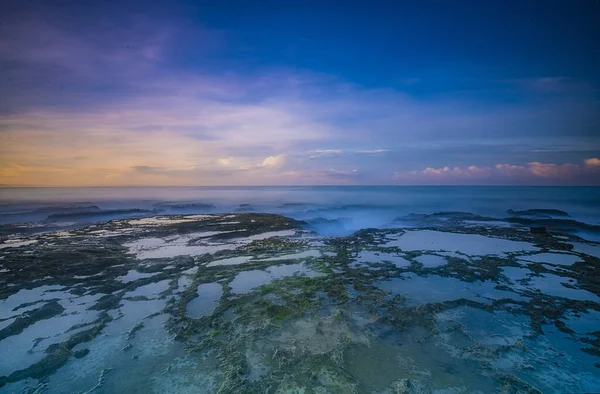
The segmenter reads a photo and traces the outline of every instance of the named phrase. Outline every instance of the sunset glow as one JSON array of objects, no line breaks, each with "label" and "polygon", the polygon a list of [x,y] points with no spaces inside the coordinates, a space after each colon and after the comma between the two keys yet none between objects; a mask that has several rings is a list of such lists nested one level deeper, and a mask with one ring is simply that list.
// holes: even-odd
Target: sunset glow
[{"label": "sunset glow", "polygon": [[[346,13],[336,13],[321,4],[280,6],[262,14],[259,5],[233,9],[183,3],[171,8],[158,3],[141,11],[137,7],[65,4],[54,6],[41,1],[33,8],[16,1],[7,3],[0,28],[0,68],[2,73],[0,107],[0,184],[57,186],[132,185],[451,184],[600,184],[600,126],[598,27],[585,7],[514,5],[496,14],[493,6],[455,3],[453,8],[399,5],[390,8],[348,7]],[[460,14],[462,30],[450,29],[453,14]],[[570,28],[559,31],[546,28],[558,19]],[[412,13],[417,17],[398,24],[402,13]],[[327,26],[317,23],[321,18],[332,18]]]}]

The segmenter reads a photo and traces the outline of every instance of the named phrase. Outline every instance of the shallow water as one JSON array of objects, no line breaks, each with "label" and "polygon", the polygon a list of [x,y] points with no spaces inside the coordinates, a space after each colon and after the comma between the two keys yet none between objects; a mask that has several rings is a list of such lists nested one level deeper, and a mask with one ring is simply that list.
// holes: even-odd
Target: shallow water
[{"label": "shallow water", "polygon": [[255,288],[271,282],[273,280],[283,278],[287,276],[300,275],[300,276],[313,277],[319,275],[318,273],[307,266],[303,264],[292,264],[288,265],[272,266],[262,270],[253,270],[240,272],[229,284],[233,293],[245,293]]},{"label": "shallow water", "polygon": [[377,287],[395,294],[401,295],[407,298],[407,303],[412,305],[441,302],[459,299],[465,299],[477,301],[483,303],[489,303],[495,300],[506,298],[520,300],[524,299],[517,294],[502,290],[496,289],[496,284],[490,281],[481,281],[467,282],[454,278],[431,275],[424,277],[419,276],[412,273],[403,274],[398,278],[375,283]]},{"label": "shallow water", "polygon": [[422,250],[437,251],[454,251],[464,253],[468,255],[479,255],[506,254],[512,252],[533,251],[537,249],[529,243],[493,238],[475,234],[459,234],[447,232],[424,230],[409,231],[397,237],[392,238],[384,245],[388,247],[397,247],[406,251],[418,251]]},{"label": "shallow water", "polygon": [[600,262],[592,253],[600,246],[554,230],[550,235],[535,236],[517,226],[465,223],[454,214],[444,217],[445,225],[413,222],[413,228],[380,228],[341,237],[314,233],[312,225],[277,216],[231,214],[191,216],[187,215],[115,221],[71,231],[0,236],[1,245],[25,243],[0,249],[0,352],[14,357],[0,357],[0,392],[199,392],[464,393],[529,392],[559,393],[600,391],[599,345],[594,332],[600,327],[600,287],[595,280]]},{"label": "shallow water", "polygon": [[425,254],[420,256],[416,257],[416,260],[420,263],[426,268],[430,268],[437,267],[443,265],[447,263],[447,261],[443,256]]},{"label": "shallow water", "polygon": [[217,283],[205,283],[197,286],[197,296],[188,303],[186,309],[186,316],[193,318],[198,318],[210,314],[218,304],[218,300],[221,298],[223,290],[221,285]]},{"label": "shallow water", "polygon": [[570,266],[576,262],[581,260],[578,256],[570,254],[560,253],[539,253],[541,254],[528,255],[521,258],[528,262],[535,262],[548,263],[557,265],[561,265]]}]

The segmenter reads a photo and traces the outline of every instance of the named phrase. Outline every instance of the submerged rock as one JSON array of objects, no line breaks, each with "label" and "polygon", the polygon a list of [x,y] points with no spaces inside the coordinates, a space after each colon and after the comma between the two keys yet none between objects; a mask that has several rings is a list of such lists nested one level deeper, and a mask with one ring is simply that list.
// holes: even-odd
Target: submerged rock
[{"label": "submerged rock", "polygon": [[73,351],[73,356],[78,359],[83,357],[89,354],[90,350],[87,348],[83,349],[80,349],[74,352]]},{"label": "submerged rock", "polygon": [[539,227],[532,227],[530,228],[530,232],[533,234],[546,234],[547,232],[547,231],[546,227],[541,226]]},{"label": "submerged rock", "polygon": [[394,386],[395,394],[421,394],[422,392],[412,383],[410,379],[402,379],[399,381],[394,383]]},{"label": "submerged rock", "polygon": [[56,301],[52,301],[45,304],[40,308],[25,312],[6,327],[0,330],[0,341],[10,336],[18,335],[31,325],[36,323],[39,321],[51,318],[62,313],[65,309]]}]

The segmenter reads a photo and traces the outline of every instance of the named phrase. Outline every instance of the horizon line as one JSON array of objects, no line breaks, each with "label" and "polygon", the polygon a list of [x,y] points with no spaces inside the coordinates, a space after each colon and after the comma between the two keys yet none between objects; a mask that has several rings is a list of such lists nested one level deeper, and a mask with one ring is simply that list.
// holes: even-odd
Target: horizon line
[{"label": "horizon line", "polygon": [[252,188],[261,187],[265,188],[270,187],[328,187],[600,187],[600,184],[575,184],[571,185],[567,184],[558,185],[554,184],[538,184],[534,185],[516,184],[484,184],[480,185],[458,184],[403,184],[399,185],[389,184],[342,185],[331,184],[323,185],[231,185],[103,185],[71,186],[25,185],[4,185],[0,184],[0,188],[45,188],[49,189],[54,188],[77,188],[81,189],[86,188]]}]

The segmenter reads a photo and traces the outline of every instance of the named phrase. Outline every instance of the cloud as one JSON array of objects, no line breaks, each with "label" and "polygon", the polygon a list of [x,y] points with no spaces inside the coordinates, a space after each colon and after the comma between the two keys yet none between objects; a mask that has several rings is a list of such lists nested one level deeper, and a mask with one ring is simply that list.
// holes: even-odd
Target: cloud
[{"label": "cloud", "polygon": [[[328,75],[294,69],[211,67],[211,61],[228,53],[227,33],[188,25],[191,21],[120,14],[118,24],[109,13],[92,24],[71,25],[65,15],[24,12],[3,22],[0,38],[0,90],[4,93],[0,99],[0,183],[28,185],[141,185],[275,184],[294,181],[308,183],[344,182],[387,183],[393,169],[408,169],[397,172],[397,177],[437,176],[439,180],[484,180],[495,177],[567,178],[578,169],[550,164],[600,156],[600,139],[596,135],[600,111],[599,102],[567,98],[557,101],[546,99],[515,104],[510,102],[481,102],[480,97],[458,96],[415,97],[394,89],[368,88]],[[567,151],[568,157],[557,159],[555,148],[569,145],[588,149]],[[537,80],[534,85],[563,85],[572,81]],[[178,61],[190,54],[197,56],[194,68]],[[584,168],[598,168],[598,159],[589,159]],[[492,163],[529,163],[521,166],[502,164],[488,168]],[[546,156],[527,156],[536,149]],[[411,175],[409,170],[422,169],[422,173]],[[529,151],[517,152],[519,146],[527,146]]]},{"label": "cloud", "polygon": [[535,176],[548,178],[565,177],[571,176],[575,174],[580,171],[581,167],[577,165],[568,163],[562,165],[552,164],[548,164],[537,162],[528,163],[529,171]]},{"label": "cloud", "polygon": [[[561,182],[580,184],[600,184],[600,160],[593,158],[584,161],[585,166],[569,163],[561,164],[530,162],[525,165],[499,164],[488,167],[469,166],[465,167],[451,167],[447,166],[439,168],[428,167],[422,170],[407,172],[394,172],[391,177],[396,181],[421,181],[428,182],[433,181],[443,183],[467,183],[472,181],[498,183],[509,183],[513,182],[525,184],[530,183],[535,184],[546,182],[556,183]],[[589,165],[590,162],[595,164]]]},{"label": "cloud", "polygon": [[162,167],[145,166],[141,165],[143,166],[133,166],[132,168],[133,170],[142,174],[151,174],[164,173],[166,170],[166,168]]},{"label": "cloud", "polygon": [[477,177],[489,175],[490,167],[482,168],[473,165],[466,168],[457,167],[457,166],[451,168],[447,166],[442,168],[434,168],[428,167],[421,171],[414,171],[410,173],[413,175],[417,175],[421,174],[431,176],[436,176],[440,177],[442,176],[465,177]]},{"label": "cloud", "polygon": [[121,174],[123,173],[111,173],[104,176],[105,179],[115,178],[123,175]]},{"label": "cloud", "polygon": [[279,155],[275,156],[270,156],[264,159],[261,166],[265,167],[276,168],[280,167],[284,165],[286,160],[284,155]]},{"label": "cloud", "polygon": [[593,167],[591,168],[600,167],[600,159],[596,158],[590,158],[585,160],[585,165],[588,167]]},{"label": "cloud", "polygon": [[495,169],[501,174],[508,177],[521,177],[526,176],[530,173],[528,168],[524,166],[515,165],[509,164],[496,164]]},{"label": "cloud", "polygon": [[364,154],[379,154],[388,152],[391,150],[385,149],[362,150],[352,149],[319,149],[315,150],[310,150],[305,153],[310,154],[310,159],[335,157],[341,155]]},{"label": "cloud", "polygon": [[385,149],[376,149],[372,150],[357,150],[356,153],[363,154],[377,154],[389,152],[391,150]]},{"label": "cloud", "polygon": [[322,157],[329,157],[341,155],[344,151],[340,149],[318,149],[316,150],[310,150],[306,152],[311,155],[309,159],[314,159]]}]

